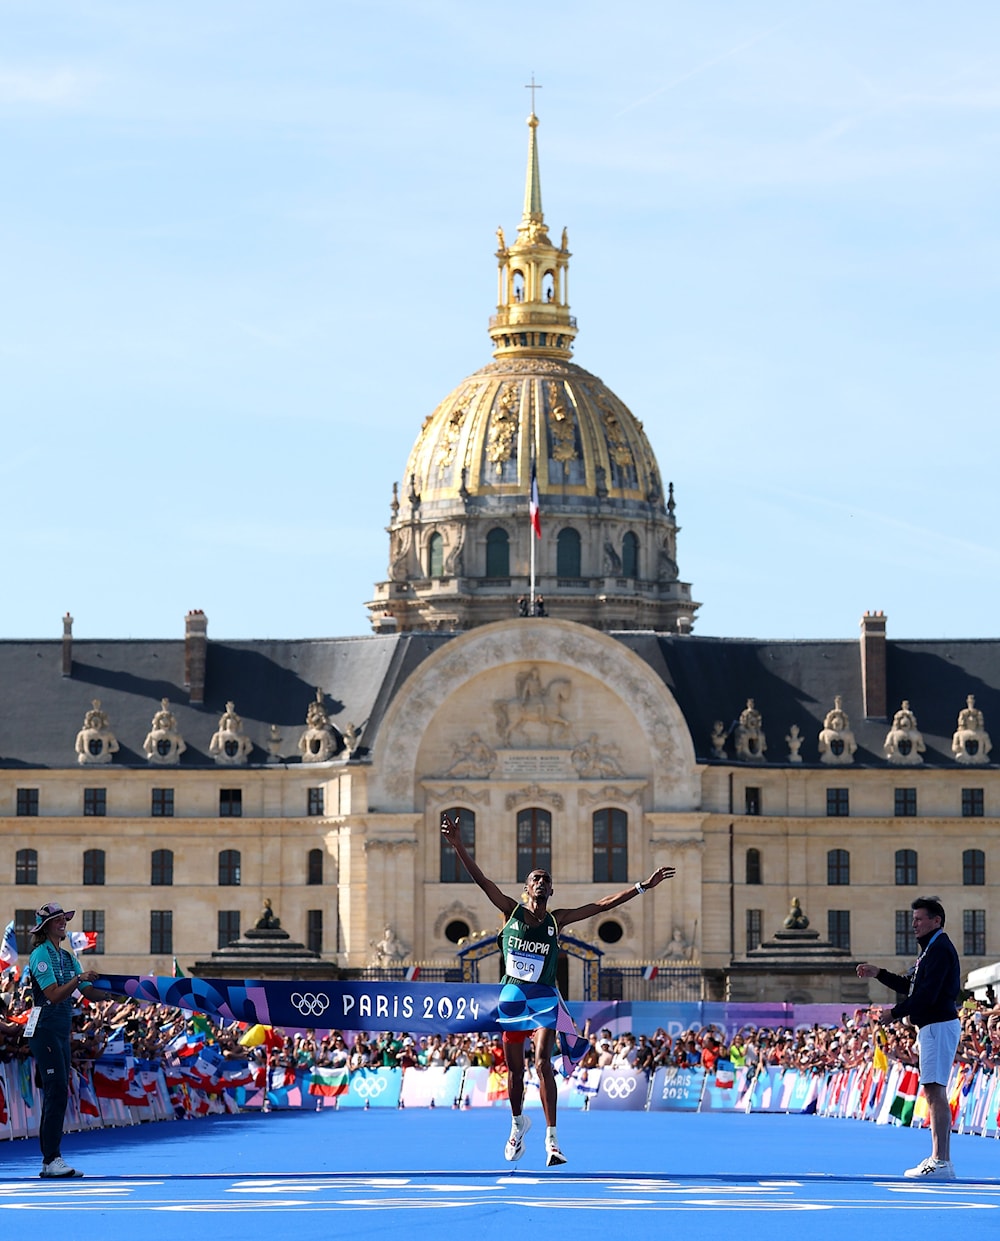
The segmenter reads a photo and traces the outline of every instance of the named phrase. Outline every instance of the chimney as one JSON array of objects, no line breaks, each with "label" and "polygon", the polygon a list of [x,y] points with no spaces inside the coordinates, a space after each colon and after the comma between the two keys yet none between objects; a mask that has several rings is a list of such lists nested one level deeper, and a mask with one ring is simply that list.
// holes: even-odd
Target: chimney
[{"label": "chimney", "polygon": [[887,716],[886,618],[883,611],[865,612],[861,622],[861,668],[864,712],[865,718],[885,720]]},{"label": "chimney", "polygon": [[72,676],[72,632],[73,618],[68,611],[63,619],[62,656],[62,677],[68,677]]},{"label": "chimney", "polygon": [[204,703],[204,697],[207,655],[207,617],[201,609],[194,609],[187,614],[185,622],[185,652],[184,683],[189,692],[189,700],[192,705],[200,705]]}]

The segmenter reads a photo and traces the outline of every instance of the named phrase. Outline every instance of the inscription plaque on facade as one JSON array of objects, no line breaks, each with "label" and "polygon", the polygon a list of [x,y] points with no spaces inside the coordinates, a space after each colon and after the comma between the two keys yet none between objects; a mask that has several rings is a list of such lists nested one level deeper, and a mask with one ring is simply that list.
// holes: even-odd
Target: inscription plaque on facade
[{"label": "inscription plaque on facade", "polygon": [[498,766],[493,776],[518,778],[539,776],[571,778],[576,779],[577,774],[572,765],[568,751],[522,750],[497,750]]}]

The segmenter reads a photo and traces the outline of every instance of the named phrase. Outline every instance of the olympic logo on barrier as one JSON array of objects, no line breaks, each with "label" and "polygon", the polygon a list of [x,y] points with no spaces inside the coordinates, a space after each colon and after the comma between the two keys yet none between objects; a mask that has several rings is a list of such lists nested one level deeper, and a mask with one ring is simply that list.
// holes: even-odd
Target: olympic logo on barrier
[{"label": "olympic logo on barrier", "polygon": [[321,1016],[330,1005],[330,1000],[326,995],[309,993],[294,993],[291,997],[291,1003],[302,1015],[315,1016]]},{"label": "olympic logo on barrier", "polygon": [[368,1078],[364,1077],[352,1080],[350,1088],[362,1098],[373,1099],[377,1098],[387,1089],[388,1083],[385,1077],[376,1077]]},{"label": "olympic logo on barrier", "polygon": [[611,1099],[622,1100],[629,1098],[638,1086],[634,1077],[626,1078],[605,1078],[601,1084],[601,1088]]}]

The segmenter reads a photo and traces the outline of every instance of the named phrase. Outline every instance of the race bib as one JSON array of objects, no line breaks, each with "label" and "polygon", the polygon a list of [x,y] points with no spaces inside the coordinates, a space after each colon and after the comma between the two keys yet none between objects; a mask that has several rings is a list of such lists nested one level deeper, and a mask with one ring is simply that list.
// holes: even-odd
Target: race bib
[{"label": "race bib", "polygon": [[522,982],[537,982],[540,978],[546,961],[545,957],[521,951],[513,951],[507,954],[506,963],[506,972],[508,976]]},{"label": "race bib", "polygon": [[39,1006],[32,1009],[24,1028],[24,1037],[29,1038],[33,1036],[36,1030],[41,1010]]}]

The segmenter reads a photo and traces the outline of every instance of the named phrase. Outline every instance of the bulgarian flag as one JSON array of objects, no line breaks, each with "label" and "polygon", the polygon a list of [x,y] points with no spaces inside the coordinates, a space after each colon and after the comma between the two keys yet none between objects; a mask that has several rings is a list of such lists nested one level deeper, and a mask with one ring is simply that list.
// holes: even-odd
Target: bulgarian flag
[{"label": "bulgarian flag", "polygon": [[308,1092],[311,1096],[336,1097],[348,1093],[349,1087],[349,1070],[345,1068],[317,1067],[312,1070]]},{"label": "bulgarian flag", "polygon": [[919,1089],[919,1074],[916,1068],[907,1067],[904,1071],[897,1088],[896,1094],[890,1107],[890,1115],[905,1126],[909,1126],[912,1120],[917,1096]]},{"label": "bulgarian flag", "polygon": [[531,480],[529,506],[530,523],[536,537],[541,539],[540,510],[540,502],[536,467],[533,461],[531,472]]}]

